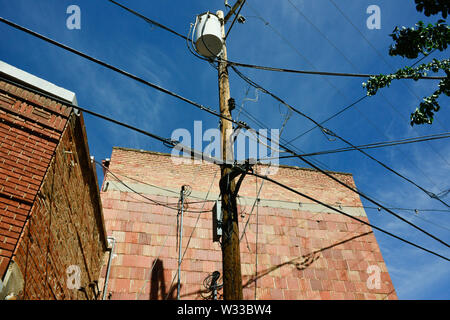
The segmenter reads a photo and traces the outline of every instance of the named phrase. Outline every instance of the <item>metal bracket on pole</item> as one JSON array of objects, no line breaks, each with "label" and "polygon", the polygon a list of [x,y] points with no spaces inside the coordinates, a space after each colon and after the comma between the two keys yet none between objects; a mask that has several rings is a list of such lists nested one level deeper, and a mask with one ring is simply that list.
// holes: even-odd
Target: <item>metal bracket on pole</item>
[{"label": "metal bracket on pole", "polygon": [[223,220],[222,205],[222,200],[220,199],[218,200],[217,200],[213,208],[212,212],[213,216],[212,220],[213,226],[213,242],[219,242],[222,235],[222,224]]}]

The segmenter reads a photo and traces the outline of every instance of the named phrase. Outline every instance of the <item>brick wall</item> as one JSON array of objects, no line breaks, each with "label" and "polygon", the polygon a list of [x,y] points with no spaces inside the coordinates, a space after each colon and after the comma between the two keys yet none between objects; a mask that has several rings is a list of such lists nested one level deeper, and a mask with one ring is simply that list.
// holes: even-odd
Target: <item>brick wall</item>
[{"label": "brick wall", "polygon": [[0,278],[4,276],[28,214],[33,204],[35,197],[43,179],[61,134],[71,110],[52,101],[25,91],[0,81]]},{"label": "brick wall", "polygon": [[[370,228],[356,221],[314,204],[309,201],[267,182],[262,187],[259,204],[252,210],[257,192],[263,181],[247,176],[239,192],[240,233],[249,219],[249,223],[241,243],[241,258],[244,292],[244,299],[255,299],[266,299],[397,299],[396,295],[373,232]],[[115,256],[113,260],[108,287],[112,299],[173,299],[176,295],[176,280],[172,282],[176,274],[177,264],[177,210],[158,205],[154,201],[168,203],[175,208],[181,186],[188,183],[193,189],[187,210],[194,211],[211,210],[213,203],[192,203],[205,199],[211,184],[208,199],[217,200],[219,192],[218,183],[220,175],[219,168],[211,164],[173,164],[168,155],[121,148],[113,148],[109,169],[128,186],[121,184],[110,172],[105,175],[101,194],[107,232],[117,240]],[[213,271],[222,269],[222,258],[220,244],[212,241],[212,222],[210,213],[185,212],[183,227],[183,253],[189,240],[181,268],[181,299],[203,299],[204,293],[203,280]],[[358,196],[313,170],[290,167],[281,167],[273,178],[311,196],[334,206],[340,206],[344,211],[368,222]],[[369,265],[380,271],[380,287],[372,289],[367,285]],[[350,174],[332,173],[338,178],[354,186],[353,178]],[[129,187],[141,194],[133,193]],[[106,274],[104,266],[102,277]]]},{"label": "brick wall", "polygon": [[[45,98],[4,83],[0,82],[0,260],[0,276],[4,277],[7,267],[15,264],[23,279],[23,289],[19,298],[28,299],[91,299],[95,296],[88,285],[98,279],[100,269],[106,249],[106,241],[100,199],[93,165],[90,160],[83,120],[82,116],[76,116],[71,109]],[[68,288],[66,269],[72,265],[79,266],[81,273],[81,286],[87,288],[87,297],[83,292]]]}]

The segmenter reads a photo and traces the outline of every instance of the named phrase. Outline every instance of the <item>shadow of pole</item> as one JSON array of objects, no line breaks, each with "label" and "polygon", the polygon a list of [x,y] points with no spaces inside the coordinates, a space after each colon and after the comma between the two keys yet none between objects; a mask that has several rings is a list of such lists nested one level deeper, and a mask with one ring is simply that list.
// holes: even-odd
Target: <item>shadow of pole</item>
[{"label": "shadow of pole", "polygon": [[[320,256],[319,254],[324,251],[343,244],[352,241],[356,239],[373,233],[373,231],[369,231],[350,238],[344,240],[323,248],[314,251],[310,253],[290,260],[280,264],[274,266],[259,273],[258,275],[251,278],[243,285],[244,288],[247,287],[254,282],[259,279],[284,266],[289,265],[293,265],[299,270],[303,270],[307,268],[315,262]],[[303,260],[298,262],[301,258]]]},{"label": "shadow of pole", "polygon": [[[243,289],[249,286],[257,280],[284,266],[289,265],[293,265],[299,270],[303,270],[307,268],[315,262],[320,256],[319,254],[322,252],[332,248],[346,243],[373,233],[373,231],[369,231],[352,237],[335,243],[331,245],[314,251],[308,254],[297,257],[288,261],[271,267],[271,268],[261,271],[258,275],[251,278],[243,285]],[[199,290],[187,293],[182,295],[182,297],[186,297],[195,295],[200,296],[203,294],[208,292],[208,290]],[[301,259],[301,261],[297,261]]]},{"label": "shadow of pole", "polygon": [[164,268],[162,260],[158,259],[154,261],[154,265],[151,276],[150,283],[150,290],[149,299],[152,300],[176,300],[176,285],[172,285],[167,294],[164,273]]}]

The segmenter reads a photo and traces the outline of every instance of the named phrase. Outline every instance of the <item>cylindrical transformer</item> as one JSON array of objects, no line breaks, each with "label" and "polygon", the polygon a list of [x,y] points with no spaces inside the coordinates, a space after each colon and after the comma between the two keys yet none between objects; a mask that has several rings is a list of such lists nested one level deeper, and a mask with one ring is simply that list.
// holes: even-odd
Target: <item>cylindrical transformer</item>
[{"label": "cylindrical transformer", "polygon": [[208,12],[198,15],[197,19],[195,31],[195,35],[194,39],[197,52],[203,56],[208,58],[217,57],[221,53],[223,44],[222,42],[221,25],[219,18],[215,14]]}]

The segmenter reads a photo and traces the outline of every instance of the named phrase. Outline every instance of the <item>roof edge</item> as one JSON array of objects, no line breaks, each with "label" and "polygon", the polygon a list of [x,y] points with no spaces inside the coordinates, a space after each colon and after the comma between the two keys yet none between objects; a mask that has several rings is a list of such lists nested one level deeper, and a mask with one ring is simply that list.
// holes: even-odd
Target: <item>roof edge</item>
[{"label": "roof edge", "polygon": [[[144,153],[163,156],[174,156],[173,154],[153,151],[144,150],[142,149],[138,149],[123,147],[113,146],[113,150],[115,149],[120,150],[134,152]],[[315,172],[320,172],[317,170],[312,168],[308,168],[295,166],[283,165],[279,164],[278,167],[282,168],[298,170],[310,171]],[[335,171],[323,170],[324,171],[331,174],[336,174],[349,176],[353,177],[353,174],[351,173]],[[259,167],[260,166],[269,166],[269,165],[262,163],[258,162]]]},{"label": "roof edge", "polygon": [[45,92],[53,96],[64,100],[74,105],[78,105],[75,93],[54,84],[15,67],[5,62],[0,60],[0,74],[17,82],[22,83]]}]

